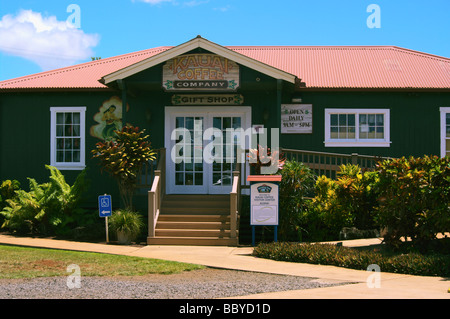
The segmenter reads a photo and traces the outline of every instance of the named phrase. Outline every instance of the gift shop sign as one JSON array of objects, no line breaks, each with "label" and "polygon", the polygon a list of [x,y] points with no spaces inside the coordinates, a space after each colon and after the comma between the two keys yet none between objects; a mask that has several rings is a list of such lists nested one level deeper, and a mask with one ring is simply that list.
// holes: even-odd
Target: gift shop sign
[{"label": "gift shop sign", "polygon": [[168,91],[235,91],[239,86],[239,67],[236,63],[218,55],[210,54],[187,54],[169,60],[164,64],[163,69],[162,84],[164,89]]}]

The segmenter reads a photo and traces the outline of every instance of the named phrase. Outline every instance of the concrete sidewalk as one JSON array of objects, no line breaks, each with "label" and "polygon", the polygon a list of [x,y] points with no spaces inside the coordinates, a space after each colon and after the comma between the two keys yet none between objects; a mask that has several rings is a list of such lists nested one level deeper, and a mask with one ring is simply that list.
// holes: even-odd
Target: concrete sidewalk
[{"label": "concrete sidewalk", "polygon": [[[408,299],[450,299],[450,293],[447,292],[450,287],[450,278],[415,276],[380,272],[380,288],[368,288],[367,279],[374,273],[331,266],[283,262],[257,258],[251,255],[253,249],[249,247],[184,246],[129,246],[75,242],[70,241],[0,235],[0,244],[5,244],[25,246],[115,254],[167,260],[199,264],[211,267],[308,277],[312,277],[328,282],[350,283],[345,285],[332,287],[261,294],[232,298],[271,299]],[[369,240],[356,240],[344,242],[344,246],[363,246],[380,243],[379,238]]]}]

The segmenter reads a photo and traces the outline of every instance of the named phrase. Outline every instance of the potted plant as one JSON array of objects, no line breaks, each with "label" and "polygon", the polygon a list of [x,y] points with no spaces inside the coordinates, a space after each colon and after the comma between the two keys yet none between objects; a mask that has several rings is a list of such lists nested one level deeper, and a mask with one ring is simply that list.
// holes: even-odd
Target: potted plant
[{"label": "potted plant", "polygon": [[112,232],[116,234],[117,238],[119,244],[130,244],[140,233],[144,224],[142,220],[142,216],[138,213],[130,210],[125,209],[125,210],[115,210],[109,220],[109,227]]}]

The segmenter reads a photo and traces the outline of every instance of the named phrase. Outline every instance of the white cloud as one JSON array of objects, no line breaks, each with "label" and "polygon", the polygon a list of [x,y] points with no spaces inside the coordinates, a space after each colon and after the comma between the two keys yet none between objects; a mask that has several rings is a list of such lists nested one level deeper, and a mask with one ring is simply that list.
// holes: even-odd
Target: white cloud
[{"label": "white cloud", "polygon": [[40,66],[44,70],[48,70],[75,64],[76,63],[90,58],[94,54],[92,48],[98,44],[100,37],[96,34],[86,34],[83,30],[75,28],[72,24],[66,21],[58,21],[55,16],[43,17],[40,13],[29,10],[21,10],[16,17],[8,14],[2,17],[0,21],[0,51],[11,55],[18,56],[32,61]]}]

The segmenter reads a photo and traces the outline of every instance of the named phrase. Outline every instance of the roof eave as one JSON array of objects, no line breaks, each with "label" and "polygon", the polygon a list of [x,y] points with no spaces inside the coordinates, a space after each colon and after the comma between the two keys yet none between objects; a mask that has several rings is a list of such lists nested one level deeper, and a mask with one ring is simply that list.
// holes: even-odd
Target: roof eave
[{"label": "roof eave", "polygon": [[128,77],[176,57],[198,48],[202,48],[211,52],[217,54],[244,66],[246,66],[274,78],[283,80],[292,83],[296,83],[297,77],[294,75],[238,53],[198,36],[196,38],[144,60],[104,76],[99,80],[102,84],[107,85],[120,79],[124,79]]}]

